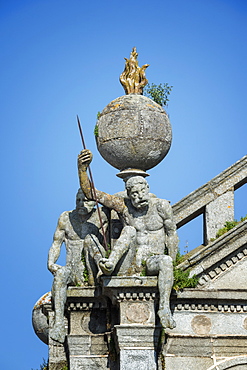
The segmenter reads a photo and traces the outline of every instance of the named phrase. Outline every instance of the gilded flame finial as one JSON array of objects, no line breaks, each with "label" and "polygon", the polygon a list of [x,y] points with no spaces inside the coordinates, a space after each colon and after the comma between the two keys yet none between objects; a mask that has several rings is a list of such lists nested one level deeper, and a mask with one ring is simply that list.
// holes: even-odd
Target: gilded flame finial
[{"label": "gilded flame finial", "polygon": [[143,94],[143,89],[144,87],[148,82],[145,75],[145,71],[149,64],[146,64],[141,67],[138,66],[138,63],[137,58],[138,54],[136,50],[136,47],[134,47],[131,52],[130,57],[129,59],[125,58],[124,59],[126,60],[125,64],[125,68],[123,72],[120,76],[120,81],[127,95],[132,93]]}]

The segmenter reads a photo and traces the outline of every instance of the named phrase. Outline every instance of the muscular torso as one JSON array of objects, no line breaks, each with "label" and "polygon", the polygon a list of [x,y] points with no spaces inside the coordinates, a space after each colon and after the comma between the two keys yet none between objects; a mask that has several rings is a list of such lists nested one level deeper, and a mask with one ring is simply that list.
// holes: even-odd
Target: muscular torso
[{"label": "muscular torso", "polygon": [[146,259],[150,255],[164,254],[165,244],[166,240],[166,236],[164,226],[164,221],[165,215],[161,214],[159,210],[159,205],[160,199],[156,198],[149,200],[149,205],[147,209],[142,211],[134,208],[129,200],[125,201],[126,206],[123,213],[123,218],[124,224],[134,227],[136,231],[136,241],[137,253],[136,257],[138,263],[138,260]]},{"label": "muscular torso", "polygon": [[65,232],[64,241],[66,248],[66,264],[71,264],[75,265],[81,261],[82,252],[84,239],[85,239],[86,235],[91,234],[98,235],[99,231],[98,218],[95,209],[91,215],[84,220],[78,217],[75,211],[64,212],[63,216],[64,228]]}]

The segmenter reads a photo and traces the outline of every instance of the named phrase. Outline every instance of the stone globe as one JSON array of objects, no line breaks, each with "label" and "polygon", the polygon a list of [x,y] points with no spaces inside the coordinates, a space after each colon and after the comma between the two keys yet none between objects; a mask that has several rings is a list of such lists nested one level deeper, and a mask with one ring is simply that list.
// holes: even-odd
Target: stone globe
[{"label": "stone globe", "polygon": [[109,103],[103,110],[97,122],[95,132],[97,147],[100,153],[105,160],[114,167],[122,171],[128,169],[139,169],[145,171],[152,168],[162,161],[170,149],[172,138],[172,134],[171,125],[167,114],[163,108],[152,100],[142,95],[136,94],[130,94],[118,98]]}]

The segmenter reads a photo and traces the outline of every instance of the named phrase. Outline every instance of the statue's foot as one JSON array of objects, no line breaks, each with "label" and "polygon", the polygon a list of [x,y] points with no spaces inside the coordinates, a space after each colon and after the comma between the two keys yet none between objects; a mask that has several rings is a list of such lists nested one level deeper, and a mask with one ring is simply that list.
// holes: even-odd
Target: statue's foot
[{"label": "statue's foot", "polygon": [[114,266],[112,262],[111,262],[106,258],[102,258],[99,262],[99,266],[102,272],[106,275],[110,275],[113,271],[114,270]]},{"label": "statue's foot", "polygon": [[165,309],[161,309],[158,311],[158,315],[160,319],[161,325],[162,323],[163,328],[168,328],[172,329],[176,327],[176,323],[173,318],[171,312],[169,308],[163,308]]},{"label": "statue's foot", "polygon": [[49,331],[49,335],[52,339],[61,343],[64,343],[66,334],[66,331],[64,325],[61,323],[56,323]]}]

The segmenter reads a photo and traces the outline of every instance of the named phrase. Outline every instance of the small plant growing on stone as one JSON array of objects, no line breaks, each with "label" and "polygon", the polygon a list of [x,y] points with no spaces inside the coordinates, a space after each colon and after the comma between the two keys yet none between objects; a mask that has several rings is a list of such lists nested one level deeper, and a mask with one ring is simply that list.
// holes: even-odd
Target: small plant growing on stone
[{"label": "small plant growing on stone", "polygon": [[[96,122],[94,129],[94,133],[95,137],[98,137],[98,125]],[[101,114],[100,110],[99,112],[98,110],[97,116],[97,120],[100,118]]]},{"label": "small plant growing on stone", "polygon": [[144,260],[142,260],[141,265],[142,265],[142,269],[140,273],[140,276],[147,276],[146,269],[146,261]]},{"label": "small plant growing on stone", "polygon": [[151,84],[147,84],[144,89],[144,95],[155,101],[158,104],[162,106],[167,106],[169,101],[168,97],[170,94],[173,87],[174,86],[170,86],[166,83],[161,83],[158,85],[157,85],[153,83]]},{"label": "small plant growing on stone", "polygon": [[195,275],[189,278],[190,270],[184,271],[180,269],[176,269],[175,267],[174,272],[174,282],[173,289],[177,291],[182,290],[185,288],[194,288],[196,287],[199,280],[199,278]]},{"label": "small plant growing on stone", "polygon": [[95,137],[98,137],[98,125],[97,122],[94,128],[94,133]]},{"label": "small plant growing on stone", "polygon": [[177,252],[176,258],[174,262],[174,280],[173,289],[177,291],[182,290],[185,288],[195,288],[199,280],[199,278],[195,275],[189,278],[190,270],[183,271],[183,270],[176,268],[176,266],[177,266],[185,260],[184,256],[180,254],[180,251]]},{"label": "small plant growing on stone", "polygon": [[233,228],[240,223],[246,220],[247,218],[247,214],[245,217],[241,217],[240,221],[235,220],[233,221],[226,221],[226,222],[223,228],[219,229],[217,233],[216,234],[216,238],[218,238]]}]

